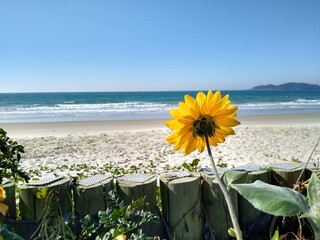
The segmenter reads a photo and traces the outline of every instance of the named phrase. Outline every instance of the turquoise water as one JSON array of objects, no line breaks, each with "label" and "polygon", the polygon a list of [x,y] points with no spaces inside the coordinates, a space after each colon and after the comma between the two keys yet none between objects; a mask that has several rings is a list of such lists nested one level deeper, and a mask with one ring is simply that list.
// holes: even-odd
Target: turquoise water
[{"label": "turquoise water", "polygon": [[[117,120],[158,119],[165,119],[170,118],[169,111],[172,108],[178,106],[178,102],[183,100],[184,95],[188,94],[195,97],[197,92],[193,91],[187,92],[173,92],[97,92],[65,93],[0,93],[0,122],[41,122],[64,121]],[[238,116],[281,114],[289,114],[320,113],[320,91],[315,90],[265,91],[245,90],[243,91],[222,91],[222,95],[229,94],[233,105],[239,106]]]}]

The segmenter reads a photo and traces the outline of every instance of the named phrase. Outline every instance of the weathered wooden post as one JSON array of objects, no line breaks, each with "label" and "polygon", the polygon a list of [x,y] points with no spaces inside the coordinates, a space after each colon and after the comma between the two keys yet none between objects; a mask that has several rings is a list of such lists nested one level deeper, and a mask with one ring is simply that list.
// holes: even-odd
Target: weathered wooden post
[{"label": "weathered wooden post", "polygon": [[[68,179],[62,179],[60,180],[52,183],[47,186],[48,188],[48,193],[50,193],[50,191],[54,190],[58,191],[58,195],[60,207],[63,215],[67,213],[72,213],[71,195],[70,180]],[[36,198],[36,219],[38,219],[42,217],[43,211],[44,206],[45,208],[45,203],[44,199],[42,199]]]},{"label": "weathered wooden post", "polygon": [[3,185],[3,186],[6,191],[6,198],[4,202],[8,207],[9,207],[7,216],[4,219],[4,223],[14,229],[14,232],[25,239],[29,239],[36,229],[36,220],[17,220],[16,211],[16,193],[15,184],[13,183],[7,183]]},{"label": "weathered wooden post", "polygon": [[127,174],[117,179],[117,190],[119,195],[124,201],[128,205],[134,200],[145,197],[145,202],[148,203],[144,208],[146,210],[153,210],[156,206],[156,194],[157,180],[155,176],[150,174]]},{"label": "weathered wooden post", "polygon": [[[299,163],[275,163],[270,166],[274,170],[273,175],[273,179],[272,184],[280,186],[288,187],[289,188],[293,188],[297,181],[303,169],[302,165]],[[303,171],[300,181],[303,181],[305,178],[305,174]]]},{"label": "weathered wooden post", "polygon": [[84,179],[79,181],[77,185],[73,187],[74,199],[74,204],[75,212],[76,216],[84,216],[88,214],[92,215],[96,214],[100,211],[105,211],[108,205],[106,200],[106,196],[110,190],[114,188],[113,178],[111,174],[107,175],[98,174]]},{"label": "weathered wooden post", "polygon": [[[306,166],[305,176],[305,180],[309,179],[311,176],[313,172],[320,170],[320,163],[318,162],[309,162]],[[302,165],[304,168],[305,164],[305,163],[303,163]]]},{"label": "weathered wooden post", "polygon": [[184,172],[180,173],[173,173],[161,176],[160,178],[160,182],[162,205],[163,215],[165,220],[173,233],[174,240],[187,240],[202,239],[203,235],[203,218],[201,206],[201,175],[194,176],[187,173]]},{"label": "weathered wooden post", "polygon": [[[228,234],[228,229],[233,226],[229,214],[228,208],[222,192],[215,179],[214,175],[205,173],[203,175],[204,180],[202,186],[202,192],[203,200],[202,200],[205,213],[212,231],[216,239],[232,239]],[[238,203],[237,192],[231,189],[229,192],[235,209],[236,213],[238,213]],[[225,170],[220,168],[222,174]]]},{"label": "weathered wooden post", "polygon": [[[239,220],[241,228],[242,229],[244,238],[249,238],[249,237],[253,238],[253,236],[258,236],[262,237],[263,234],[266,234],[268,236],[269,225],[268,224],[271,218],[271,216],[253,207],[251,203],[249,202],[238,193],[238,208]],[[251,165],[247,165],[239,167],[234,170],[244,170],[248,172],[248,176],[247,183],[252,183],[258,180],[262,181],[266,183],[271,183],[271,172],[258,165],[253,164]]]},{"label": "weathered wooden post", "polygon": [[46,179],[39,181],[31,182],[27,184],[20,187],[20,196],[19,205],[22,219],[27,220],[33,220],[38,219],[41,217],[44,206],[45,200],[37,198],[36,195],[37,190],[44,188],[47,188],[47,193],[53,190],[57,190],[58,194],[60,207],[63,214],[71,211],[71,198],[70,183],[69,179],[63,178],[54,178]]},{"label": "weathered wooden post", "polygon": [[[15,232],[26,239],[30,239],[30,238],[37,229],[38,220],[41,218],[44,207],[45,198],[52,190],[56,190],[58,194],[59,200],[59,206],[64,214],[71,211],[71,195],[70,188],[69,179],[60,177],[54,178],[45,179],[38,181],[28,183],[19,187],[20,194],[19,199],[19,207],[21,215],[22,220],[12,221],[8,223],[15,228]],[[36,197],[36,193],[45,187],[47,189],[47,193],[43,200]]]},{"label": "weathered wooden post", "polygon": [[19,207],[21,215],[22,220],[34,220],[36,219],[35,200],[35,189],[37,189],[33,186],[24,185],[19,187],[20,194],[19,199]]},{"label": "weathered wooden post", "polygon": [[6,192],[6,198],[4,201],[5,204],[9,207],[8,211],[7,216],[8,217],[12,219],[16,219],[16,207],[15,190],[15,184],[10,182],[11,183],[5,183],[3,186],[3,187]]},{"label": "weathered wooden post", "polygon": [[[157,183],[157,179],[154,175],[148,174],[129,174],[121,177],[117,179],[117,191],[120,197],[124,200],[125,204],[129,205],[133,201],[141,198],[145,198],[145,203],[144,210],[151,211],[154,215],[158,216],[159,213],[157,205],[156,197]],[[164,236],[164,230],[161,222],[151,222],[146,225],[142,227],[143,231],[150,236]]]}]

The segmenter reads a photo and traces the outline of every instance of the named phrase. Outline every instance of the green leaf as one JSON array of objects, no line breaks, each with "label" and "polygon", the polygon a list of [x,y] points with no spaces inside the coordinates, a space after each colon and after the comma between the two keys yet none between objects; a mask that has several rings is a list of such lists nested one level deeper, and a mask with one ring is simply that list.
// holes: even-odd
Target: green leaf
[{"label": "green leaf", "polygon": [[256,208],[264,212],[277,216],[293,216],[299,213],[303,213],[308,211],[308,203],[305,197],[301,194],[289,188],[270,185],[259,180],[255,182],[250,184],[232,184],[232,187],[235,189],[245,198]]},{"label": "green leaf", "polygon": [[320,180],[317,176],[317,175],[313,173],[311,177],[310,182],[309,182],[307,190],[308,190],[308,198],[310,206],[314,205],[316,203],[320,202]]},{"label": "green leaf", "polygon": [[271,239],[272,240],[280,240],[279,231],[278,229],[277,229]]},{"label": "green leaf", "polygon": [[24,240],[23,238],[16,234],[10,231],[5,227],[7,226],[2,225],[0,229],[0,235],[3,239],[18,240]]},{"label": "green leaf", "polygon": [[0,136],[3,137],[1,136],[6,136],[7,132],[2,129],[1,127],[0,129]]},{"label": "green leaf", "polygon": [[232,237],[236,237],[236,234],[233,228],[229,228],[228,231],[228,235]]},{"label": "green leaf", "polygon": [[320,180],[317,176],[317,175],[313,173],[309,182],[307,190],[308,190],[308,198],[310,207],[308,211],[301,216],[301,218],[308,218],[313,230],[319,235],[320,235]]},{"label": "green leaf", "polygon": [[48,189],[47,187],[42,187],[44,188],[37,188],[35,191],[36,197],[39,199],[45,199],[47,195]]},{"label": "green leaf", "polygon": [[301,218],[307,218],[309,222],[312,227],[313,231],[319,235],[320,237],[320,203],[317,204],[310,208],[308,212],[307,212],[302,215],[301,214]]},{"label": "green leaf", "polygon": [[191,168],[189,164],[185,162],[182,164],[182,168],[183,167],[188,170],[191,171]]},{"label": "green leaf", "polygon": [[248,172],[244,171],[228,171],[223,174],[222,179],[224,183],[228,190],[230,190],[231,184],[242,183],[246,183],[248,179]]},{"label": "green leaf", "polygon": [[200,159],[196,158],[195,158],[190,165],[193,167],[199,166],[198,165],[200,161]]}]

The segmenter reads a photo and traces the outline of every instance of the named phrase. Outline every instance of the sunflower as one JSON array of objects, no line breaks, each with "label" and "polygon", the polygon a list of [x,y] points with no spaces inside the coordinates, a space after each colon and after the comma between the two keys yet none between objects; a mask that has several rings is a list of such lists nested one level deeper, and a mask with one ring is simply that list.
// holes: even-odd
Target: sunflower
[{"label": "sunflower", "polygon": [[171,109],[170,113],[173,118],[173,120],[166,121],[166,126],[175,132],[173,133],[166,138],[167,142],[174,145],[174,151],[180,150],[184,149],[184,154],[188,155],[196,149],[200,152],[203,152],[206,146],[206,136],[208,137],[208,141],[210,145],[214,146],[225,141],[225,136],[232,135],[236,132],[231,128],[240,124],[240,122],[235,119],[237,107],[235,106],[231,106],[231,102],[229,99],[229,95],[222,97],[220,91],[214,93],[210,90],[206,96],[204,92],[198,92],[196,99],[186,94],[184,98],[185,102],[179,102],[179,108]]},{"label": "sunflower", "polygon": [[6,215],[8,208],[9,207],[5,204],[1,203],[1,202],[5,200],[6,196],[6,193],[3,187],[1,186],[0,185],[0,213],[4,215]]}]

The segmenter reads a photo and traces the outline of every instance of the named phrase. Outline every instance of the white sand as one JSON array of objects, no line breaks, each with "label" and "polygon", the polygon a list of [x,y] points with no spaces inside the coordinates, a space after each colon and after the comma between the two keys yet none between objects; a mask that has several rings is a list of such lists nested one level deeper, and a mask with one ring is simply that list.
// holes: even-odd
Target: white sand
[{"label": "white sand", "polygon": [[[75,175],[80,172],[89,175],[96,172],[104,172],[104,164],[111,166],[111,170],[120,169],[131,170],[137,166],[139,172],[150,171],[160,174],[180,167],[183,162],[190,162],[195,158],[200,158],[200,167],[210,167],[209,159],[206,151],[202,153],[194,152],[188,156],[184,156],[182,152],[173,152],[172,147],[164,139],[171,131],[165,128],[163,120],[152,120],[148,121],[125,121],[91,122],[43,123],[27,123],[1,124],[0,126],[8,132],[8,136],[15,139],[19,144],[25,146],[25,153],[20,163],[25,170],[42,170],[34,175],[48,176],[55,173],[59,175]],[[320,114],[292,115],[249,117],[239,119],[242,124],[235,128],[236,135],[227,137],[226,142],[212,149],[215,160],[219,159],[230,167],[234,167],[252,163],[264,165],[275,162],[284,161],[292,162],[293,158],[303,162],[307,161],[314,147],[320,136]],[[312,161],[320,161],[320,145],[312,156]],[[85,166],[80,164],[88,165],[88,170],[85,170]]]}]

